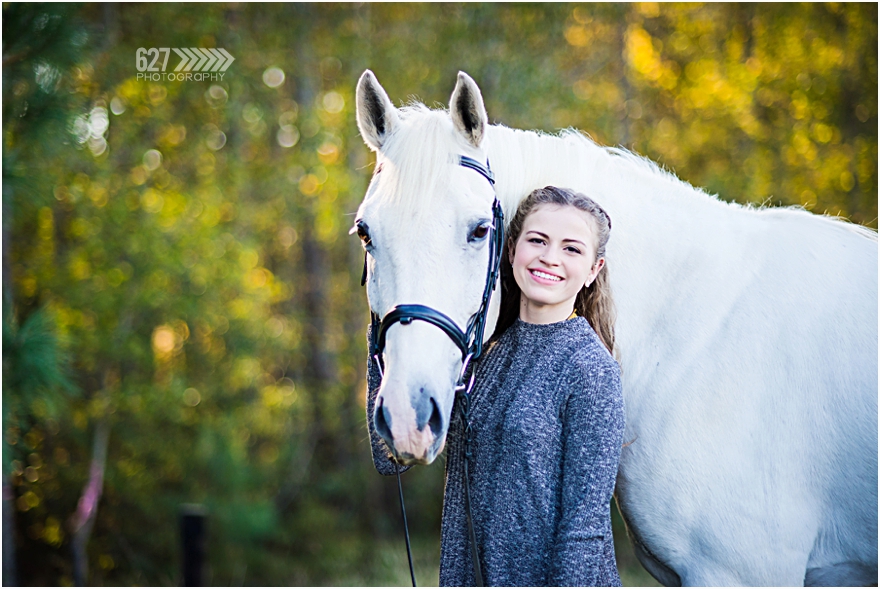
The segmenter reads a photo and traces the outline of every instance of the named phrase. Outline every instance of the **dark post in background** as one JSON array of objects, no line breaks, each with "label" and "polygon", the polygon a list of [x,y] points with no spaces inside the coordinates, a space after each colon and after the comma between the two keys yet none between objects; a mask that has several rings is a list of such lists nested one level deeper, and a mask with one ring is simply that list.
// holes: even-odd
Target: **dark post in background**
[{"label": "dark post in background", "polygon": [[204,586],[204,565],[206,550],[206,530],[207,510],[204,506],[196,504],[185,504],[180,507],[180,516],[182,551],[182,585],[188,587],[195,587]]}]

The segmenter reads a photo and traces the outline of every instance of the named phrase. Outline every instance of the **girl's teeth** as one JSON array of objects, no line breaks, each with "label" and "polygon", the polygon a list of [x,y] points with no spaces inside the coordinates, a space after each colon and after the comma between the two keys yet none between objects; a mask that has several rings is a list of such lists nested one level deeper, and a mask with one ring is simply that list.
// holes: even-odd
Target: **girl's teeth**
[{"label": "girl's teeth", "polygon": [[537,276],[542,278],[557,281],[561,278],[554,276],[538,271],[534,271],[533,273]]}]

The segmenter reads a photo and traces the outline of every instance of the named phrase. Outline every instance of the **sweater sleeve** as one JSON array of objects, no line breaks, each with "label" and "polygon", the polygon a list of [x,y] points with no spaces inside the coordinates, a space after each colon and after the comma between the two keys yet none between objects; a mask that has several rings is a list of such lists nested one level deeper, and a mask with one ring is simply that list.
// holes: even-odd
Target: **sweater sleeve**
[{"label": "sweater sleeve", "polygon": [[[397,474],[395,462],[386,444],[376,431],[373,417],[377,394],[381,383],[378,367],[373,359],[368,357],[367,376],[366,416],[371,446],[372,456],[375,468],[380,474],[388,476]],[[367,333],[368,346],[371,339],[372,326],[369,326]],[[407,466],[400,466],[400,472],[402,473],[412,467]]]},{"label": "sweater sleeve", "polygon": [[609,519],[610,501],[615,486],[624,429],[624,409],[618,365],[609,357],[577,369],[569,384],[571,393],[563,409],[562,512],[555,536],[549,584],[557,586],[620,586],[620,580],[614,556]]}]

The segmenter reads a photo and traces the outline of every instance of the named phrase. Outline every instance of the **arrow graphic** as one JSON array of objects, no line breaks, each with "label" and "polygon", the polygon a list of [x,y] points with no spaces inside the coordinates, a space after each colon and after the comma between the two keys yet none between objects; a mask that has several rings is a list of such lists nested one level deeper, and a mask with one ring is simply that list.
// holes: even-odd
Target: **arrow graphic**
[{"label": "arrow graphic", "polygon": [[177,66],[174,71],[179,71],[190,61],[187,55],[183,53],[180,49],[176,48],[171,49],[181,57],[181,61]]},{"label": "arrow graphic", "polygon": [[214,53],[214,49],[202,49],[202,52],[207,53],[209,57],[208,62],[204,66],[203,71],[209,71],[213,64],[217,61],[218,57]]},{"label": "arrow graphic", "polygon": [[221,67],[219,71],[224,72],[231,64],[235,59],[235,58],[224,49],[219,47],[218,51],[223,54],[223,55],[228,61]]},{"label": "arrow graphic", "polygon": [[218,61],[211,71],[216,72],[226,59],[217,49],[211,48],[213,49],[209,49]]},{"label": "arrow graphic", "polygon": [[181,59],[174,71],[217,72],[225,72],[235,59],[229,52],[222,48],[217,49],[213,48],[171,48]]},{"label": "arrow graphic", "polygon": [[186,48],[181,48],[182,51],[187,54],[191,61],[188,64],[184,69],[184,71],[191,71],[193,66],[198,60],[200,56],[195,54],[190,50]]},{"label": "arrow graphic", "polygon": [[190,51],[194,53],[199,57],[199,62],[193,67],[194,71],[200,71],[202,67],[210,56],[210,53],[204,51],[197,48],[191,48]]}]

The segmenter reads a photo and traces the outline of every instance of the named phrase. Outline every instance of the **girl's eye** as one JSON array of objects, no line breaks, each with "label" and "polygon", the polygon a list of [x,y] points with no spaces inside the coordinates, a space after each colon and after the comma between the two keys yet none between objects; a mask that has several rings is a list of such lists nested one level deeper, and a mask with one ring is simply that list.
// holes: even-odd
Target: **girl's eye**
[{"label": "girl's eye", "polygon": [[581,254],[580,250],[573,246],[570,246],[567,248],[566,249],[572,252],[577,254]]},{"label": "girl's eye", "polygon": [[544,240],[540,238],[534,237],[533,238],[529,238],[528,241],[530,243],[543,244],[544,242]]}]

